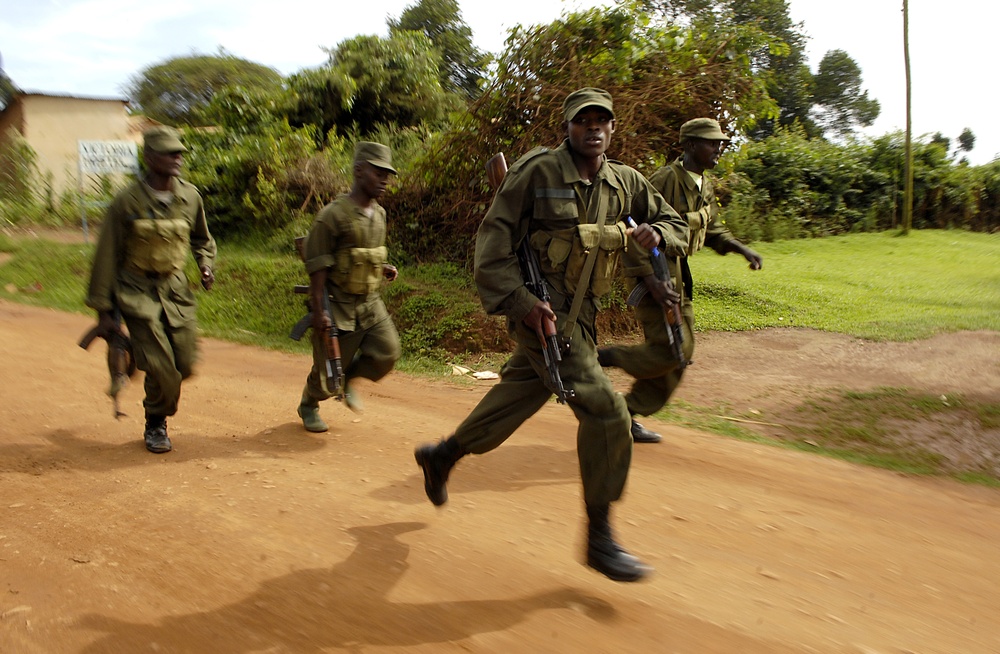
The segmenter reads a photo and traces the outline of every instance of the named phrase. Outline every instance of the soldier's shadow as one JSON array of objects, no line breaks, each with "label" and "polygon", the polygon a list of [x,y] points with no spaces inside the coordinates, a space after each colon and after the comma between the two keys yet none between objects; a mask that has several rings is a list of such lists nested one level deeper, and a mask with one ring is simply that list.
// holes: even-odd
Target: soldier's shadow
[{"label": "soldier's shadow", "polygon": [[82,651],[89,654],[147,651],[154,642],[158,651],[210,651],[216,654],[235,654],[264,651],[289,651],[315,654],[333,648],[360,649],[379,646],[409,646],[462,640],[476,634],[505,630],[525,620],[533,613],[544,609],[581,611],[594,620],[608,622],[616,618],[616,610],[606,601],[573,588],[559,588],[517,599],[455,601],[431,603],[392,602],[386,597],[408,569],[409,546],[397,539],[399,535],[427,527],[422,523],[409,522],[357,527],[348,530],[359,542],[350,557],[329,569],[306,569],[263,582],[257,591],[242,600],[212,611],[165,617],[155,624],[135,624],[95,613],[82,617],[76,626],[105,634]]},{"label": "soldier's shadow", "polygon": [[[575,450],[569,450],[543,445],[517,445],[505,444],[483,456],[469,455],[460,460],[449,476],[448,487],[449,495],[455,500],[466,494],[486,491],[503,492],[516,492],[537,486],[555,486],[579,483],[579,464]],[[427,502],[423,490],[423,474],[411,457],[411,474],[404,480],[395,481],[372,492],[371,496],[378,499],[410,504],[421,504]],[[415,494],[414,488],[422,489]]]},{"label": "soldier's shadow", "polygon": [[236,438],[208,437],[195,434],[185,434],[179,437],[172,435],[174,450],[168,454],[154,455],[147,452],[140,437],[125,442],[115,443],[82,438],[73,430],[57,429],[43,435],[49,444],[29,444],[17,443],[0,445],[0,473],[9,472],[39,475],[65,469],[102,472],[157,463],[179,463],[194,460],[244,457],[248,452],[265,457],[280,458],[317,450],[327,445],[327,441],[303,431],[300,423],[287,423],[277,427],[265,429],[253,435]]}]

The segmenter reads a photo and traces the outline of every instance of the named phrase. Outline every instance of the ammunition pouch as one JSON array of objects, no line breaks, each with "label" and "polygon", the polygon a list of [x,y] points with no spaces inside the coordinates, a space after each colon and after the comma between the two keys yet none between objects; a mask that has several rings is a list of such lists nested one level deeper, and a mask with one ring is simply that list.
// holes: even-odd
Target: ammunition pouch
[{"label": "ammunition pouch", "polygon": [[346,293],[354,295],[367,295],[378,290],[383,278],[383,266],[388,262],[388,249],[383,245],[375,248],[347,248],[337,251],[335,255],[335,264],[331,271],[332,280]]}]

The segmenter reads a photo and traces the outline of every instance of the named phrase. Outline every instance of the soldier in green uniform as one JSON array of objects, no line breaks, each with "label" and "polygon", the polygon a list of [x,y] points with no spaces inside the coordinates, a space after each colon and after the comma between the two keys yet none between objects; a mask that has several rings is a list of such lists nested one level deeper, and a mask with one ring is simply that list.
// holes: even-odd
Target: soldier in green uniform
[{"label": "soldier in green uniform", "polygon": [[[390,175],[397,174],[391,163],[391,151],[386,145],[369,142],[358,142],[355,149],[353,168],[354,180],[351,191],[338,197],[317,214],[303,248],[306,271],[310,278],[310,302],[314,309],[312,330],[313,366],[308,376],[298,410],[305,428],[312,432],[325,432],[329,428],[319,415],[319,402],[332,396],[325,379],[326,346],[324,336],[331,323],[338,329],[342,360],[346,363],[344,401],[353,411],[362,411],[361,401],[350,382],[359,377],[377,381],[390,372],[401,355],[399,336],[378,291],[383,279],[393,281],[398,270],[389,264],[386,245],[386,213],[377,201],[384,193]],[[331,313],[317,309],[327,305]]]},{"label": "soldier in green uniform", "polygon": [[[753,271],[763,267],[760,255],[736,239],[718,218],[719,207],[712,179],[706,172],[716,166],[724,146],[730,141],[716,120],[709,118],[696,118],[683,124],[679,133],[684,154],[673,162],[657,170],[649,181],[679,213],[686,218],[690,231],[687,255],[677,257],[671,266],[675,287],[682,290],[683,350],[686,361],[691,361],[694,351],[694,318],[692,302],[693,280],[687,258],[707,245],[723,256],[731,251],[741,254],[748,262]],[[599,356],[602,365],[619,367],[637,379],[626,397],[630,413],[634,415],[651,415],[663,407],[679,385],[684,369],[679,366],[671,347],[661,306],[647,293],[636,308],[636,315],[643,328],[645,343],[635,346],[617,346],[601,349]],[[635,441],[658,442],[662,437],[633,420],[632,431]]]},{"label": "soldier in green uniform", "polygon": [[217,249],[208,227],[201,196],[195,187],[179,178],[184,147],[175,129],[161,125],[144,132],[143,158],[146,165],[146,175],[118,194],[110,205],[97,242],[86,304],[98,312],[100,334],[122,332],[115,314],[119,311],[128,329],[137,368],[145,372],[145,446],[150,452],[161,453],[172,450],[165,419],[177,412],[182,380],[191,376],[197,357],[196,301],[183,270],[189,249],[199,268],[201,285],[208,291],[214,283],[213,267]]},{"label": "soldier in green uniform", "polygon": [[[479,230],[476,243],[474,276],[481,299],[488,313],[505,315],[517,346],[501,372],[501,379],[448,439],[417,448],[414,455],[423,472],[427,497],[438,507],[447,501],[446,484],[450,470],[464,454],[483,454],[501,445],[523,422],[539,410],[555,391],[547,374],[539,335],[543,319],[554,319],[564,345],[560,372],[565,386],[575,394],[566,401],[578,419],[577,447],[588,522],[587,565],[616,581],[636,581],[652,570],[615,543],[609,521],[609,508],[623,493],[631,458],[629,418],[623,397],[615,391],[596,360],[595,317],[600,297],[609,291],[619,256],[629,240],[648,249],[658,244],[673,255],[684,254],[687,242],[687,225],[637,171],[604,156],[615,128],[612,98],[605,90],[585,88],[569,94],[562,105],[567,139],[555,149],[540,148],[527,153],[510,168]],[[524,238],[538,257],[541,271],[550,289],[551,304],[547,304],[526,290],[516,254]],[[630,214],[640,224],[632,231],[625,224]]]}]

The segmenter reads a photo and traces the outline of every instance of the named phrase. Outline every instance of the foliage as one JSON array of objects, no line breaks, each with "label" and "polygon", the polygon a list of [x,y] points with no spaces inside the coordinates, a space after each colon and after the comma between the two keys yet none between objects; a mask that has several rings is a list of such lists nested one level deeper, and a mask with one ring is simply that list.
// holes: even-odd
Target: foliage
[{"label": "foliage", "polygon": [[617,130],[608,155],[649,171],[668,153],[676,151],[677,129],[691,115],[712,115],[735,124],[748,124],[771,109],[762,89],[748,73],[749,61],[739,53],[760,34],[754,31],[736,31],[723,43],[677,27],[652,25],[640,12],[620,8],[571,14],[548,25],[513,29],[492,82],[448,131],[431,140],[407,185],[388,199],[390,215],[406,215],[408,221],[392,230],[393,238],[421,257],[465,261],[481,216],[490,200],[482,165],[496,152],[505,152],[511,160],[538,145],[557,146],[564,136],[561,106],[564,96],[578,88],[591,85],[605,88],[614,96]]},{"label": "foliage", "polygon": [[40,175],[37,166],[37,155],[19,133],[12,129],[0,136],[0,215],[10,224],[37,222],[43,211],[41,192],[39,181]]},{"label": "foliage", "polygon": [[[895,228],[901,219],[904,142],[902,133],[887,134],[865,143],[850,141],[842,145],[806,137],[801,128],[782,129],[762,140],[748,143],[723,159],[717,172],[723,218],[738,237],[747,240],[773,240]],[[962,226],[987,231],[1000,226],[997,200],[993,194],[1000,186],[1000,167],[993,164],[977,167],[953,164],[947,157],[947,146],[934,140],[914,143],[914,224],[917,228]]]},{"label": "foliage", "polygon": [[821,60],[817,73],[814,77],[814,103],[819,106],[814,111],[816,122],[823,127],[824,131],[842,137],[852,134],[858,126],[870,126],[879,115],[880,107],[878,100],[868,97],[868,92],[861,89],[861,69],[848,54],[842,50],[830,50]]},{"label": "foliage", "polygon": [[[953,230],[915,230],[905,239],[886,233],[791,241],[757,246],[765,261],[763,271],[749,271],[737,255],[721,257],[708,250],[692,258],[698,331],[739,331],[781,326],[811,328],[881,340],[908,340],[956,330],[1000,330],[1000,272],[994,264],[1000,254],[998,236]],[[222,240],[216,270],[217,282],[211,293],[199,293],[199,324],[206,334],[245,343],[305,353],[308,347],[288,340],[287,332],[303,313],[302,298],[291,293],[292,285],[305,283],[306,273],[289,242],[281,253],[260,247],[260,243]],[[510,352],[504,321],[484,315],[467,272],[453,264],[401,266],[398,280],[385,286],[383,295],[404,340],[406,356],[445,360],[478,352]],[[65,244],[34,238],[16,238],[0,245],[14,256],[0,267],[0,298],[89,314],[83,303],[94,245]],[[599,331],[603,343],[635,337],[635,325],[619,319],[632,310],[620,307],[601,312],[605,319]],[[197,272],[191,262],[187,271],[193,287],[197,287]]]},{"label": "foliage", "polygon": [[295,94],[289,116],[290,123],[295,126],[311,125],[318,127],[322,136],[335,129],[339,137],[351,134],[369,135],[381,127],[413,127],[438,124],[455,105],[455,100],[442,89],[438,76],[440,55],[428,37],[418,32],[402,31],[385,38],[374,36],[360,36],[345,40],[334,49],[328,49],[329,60],[326,66],[301,72],[291,76],[287,82]]},{"label": "foliage", "polygon": [[[754,27],[769,37],[747,51],[752,63],[753,74],[761,79],[766,86],[768,94],[778,104],[779,112],[776,116],[769,116],[749,127],[748,134],[755,139],[766,138],[779,128],[799,125],[809,137],[817,137],[825,133],[842,136],[852,133],[857,125],[870,125],[878,115],[880,105],[861,88],[861,72],[855,61],[843,50],[832,50],[825,55],[815,76],[808,68],[805,50],[806,37],[802,31],[802,23],[792,23],[787,0],[641,0],[638,5],[668,23],[682,21],[709,33],[730,30],[735,26]],[[619,4],[628,4],[628,0],[619,0]]]},{"label": "foliage", "polygon": [[471,30],[462,17],[458,2],[454,0],[420,0],[415,4],[406,8],[398,19],[388,18],[390,36],[405,31],[414,31],[422,33],[429,38],[440,54],[439,79],[443,89],[453,93],[459,93],[470,99],[477,96],[484,76],[487,57],[473,43]]},{"label": "foliage", "polygon": [[181,126],[203,126],[212,124],[202,113],[217,92],[228,86],[237,86],[265,91],[275,91],[281,87],[282,80],[280,74],[274,69],[233,56],[223,50],[217,55],[197,55],[172,58],[144,69],[129,80],[125,90],[132,104],[140,109],[147,117],[166,124]]}]

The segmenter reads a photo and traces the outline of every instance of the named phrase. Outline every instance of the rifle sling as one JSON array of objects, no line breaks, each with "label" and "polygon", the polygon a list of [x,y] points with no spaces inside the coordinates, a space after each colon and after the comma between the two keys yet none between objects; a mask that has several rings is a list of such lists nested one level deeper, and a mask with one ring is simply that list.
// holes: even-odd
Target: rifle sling
[{"label": "rifle sling", "polygon": [[[610,189],[605,193],[602,187],[603,180],[599,178],[593,190],[598,194],[597,202],[585,202],[578,185],[574,185],[580,216],[586,215],[587,223],[595,223],[599,226],[598,239],[597,245],[590,250],[584,263],[564,329],[563,336],[571,340],[583,302],[590,285],[590,280],[600,246],[601,239],[605,225]],[[624,200],[622,206],[624,210]]]}]

